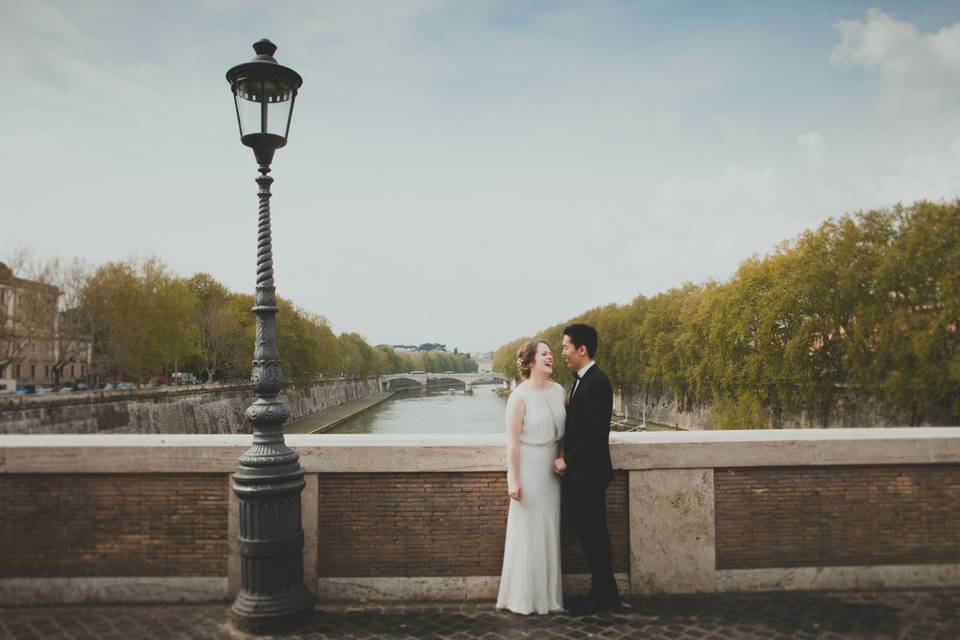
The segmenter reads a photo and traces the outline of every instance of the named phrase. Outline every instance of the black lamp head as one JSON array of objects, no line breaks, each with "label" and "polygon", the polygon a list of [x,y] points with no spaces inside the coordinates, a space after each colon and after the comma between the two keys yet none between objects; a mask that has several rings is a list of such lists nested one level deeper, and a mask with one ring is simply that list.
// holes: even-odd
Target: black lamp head
[{"label": "black lamp head", "polygon": [[254,150],[258,163],[262,165],[270,165],[275,150],[284,146],[287,142],[294,103],[298,91],[302,84],[302,78],[297,72],[278,63],[273,56],[277,48],[270,40],[263,39],[253,44],[256,55],[251,61],[233,67],[227,71],[226,76],[233,94],[242,143]]}]

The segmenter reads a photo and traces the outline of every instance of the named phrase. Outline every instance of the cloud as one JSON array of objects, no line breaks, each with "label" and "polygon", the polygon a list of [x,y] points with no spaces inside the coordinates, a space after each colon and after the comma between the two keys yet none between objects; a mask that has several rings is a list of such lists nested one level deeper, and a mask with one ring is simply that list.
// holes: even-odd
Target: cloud
[{"label": "cloud", "polygon": [[960,22],[931,33],[920,33],[913,24],[897,20],[880,9],[872,8],[866,12],[864,20],[837,21],[833,26],[841,35],[841,40],[833,50],[831,58],[835,64],[858,67],[879,72],[882,76],[887,90],[887,98],[901,106],[909,104],[954,109],[960,94],[960,84],[956,81],[960,73]]},{"label": "cloud", "polygon": [[[870,80],[860,94],[860,106],[848,123],[826,121],[816,124],[818,131],[800,135],[797,140],[805,154],[810,172],[800,174],[794,186],[798,202],[816,203],[821,215],[888,206],[920,199],[948,199],[956,196],[960,187],[960,158],[955,140],[960,139],[960,62],[960,22],[923,33],[915,24],[898,19],[880,9],[872,8],[859,20],[844,20],[832,24],[840,39],[832,49],[831,60],[836,67],[864,72]],[[830,154],[823,153],[825,139],[830,139]]]},{"label": "cloud", "polygon": [[159,69],[139,63],[119,65],[101,41],[85,32],[62,12],[47,2],[40,0],[23,1],[15,0],[8,5],[0,6],[0,35],[8,44],[8,53],[0,58],[0,70],[9,82],[17,86],[22,101],[10,108],[23,110],[17,118],[22,124],[34,119],[41,119],[51,112],[63,113],[63,105],[70,105],[72,119],[85,119],[92,114],[109,118],[126,117],[146,121],[145,113],[160,111],[162,103],[160,90],[150,84],[160,76]]},{"label": "cloud", "polygon": [[[82,3],[41,0],[0,0],[0,35],[9,45],[0,67],[18,99],[4,103],[0,143],[18,152],[2,168],[17,187],[7,206],[17,214],[7,234],[26,240],[42,238],[45,252],[81,253],[95,262],[149,249],[184,274],[205,269],[241,291],[250,286],[249,249],[255,226],[251,155],[238,144],[223,71],[250,55],[249,43],[266,34],[280,46],[280,61],[298,70],[306,80],[294,119],[293,141],[278,158],[274,229],[281,294],[328,316],[338,329],[360,330],[376,341],[438,341],[463,347],[487,347],[601,304],[704,279],[727,277],[741,261],[835,214],[923,197],[950,197],[960,184],[960,111],[958,24],[924,33],[912,23],[932,12],[904,5],[896,18],[877,9],[834,25],[836,38],[825,45],[817,38],[836,19],[804,5],[815,29],[782,43],[773,24],[745,25],[702,12],[646,8],[639,3],[518,3],[427,0],[301,0],[278,7],[248,0],[209,0],[139,5],[110,0]],[[579,269],[570,269],[571,230],[581,230],[592,249]],[[75,244],[92,222],[111,233],[109,243]],[[545,269],[532,270],[518,258],[542,251]]]}]

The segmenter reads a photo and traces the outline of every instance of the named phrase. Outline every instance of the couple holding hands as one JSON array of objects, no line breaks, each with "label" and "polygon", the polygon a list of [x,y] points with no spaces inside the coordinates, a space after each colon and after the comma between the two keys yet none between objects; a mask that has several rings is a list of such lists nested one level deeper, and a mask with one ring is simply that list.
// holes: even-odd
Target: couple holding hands
[{"label": "couple holding hands", "polygon": [[[548,342],[531,339],[518,350],[517,365],[522,381],[511,394],[506,408],[507,478],[510,499],[502,573],[496,607],[522,614],[568,611],[574,614],[592,614],[617,606],[620,602],[613,571],[604,495],[613,474],[608,443],[613,401],[612,383],[594,362],[598,342],[596,329],[586,324],[572,324],[563,331],[562,354],[565,365],[576,373],[568,396],[561,385],[549,379],[553,372],[553,356]],[[591,571],[591,590],[584,596],[568,600],[565,610],[561,582],[560,520],[561,494],[567,502],[570,518]]]}]

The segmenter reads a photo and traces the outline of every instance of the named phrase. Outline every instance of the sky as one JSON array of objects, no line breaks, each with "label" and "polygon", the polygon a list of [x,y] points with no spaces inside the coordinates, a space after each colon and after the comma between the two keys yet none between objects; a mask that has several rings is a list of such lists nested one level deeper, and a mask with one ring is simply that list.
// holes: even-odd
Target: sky
[{"label": "sky", "polygon": [[4,179],[0,257],[25,247],[42,259],[77,256],[92,264],[155,255],[181,276],[206,271],[235,291],[252,292],[255,279],[257,204],[253,153],[241,145],[225,71],[253,57],[251,43],[266,36],[279,46],[275,58],[304,76],[287,144],[273,162],[272,226],[277,294],[327,318],[336,332],[356,331],[373,344],[443,343],[467,351],[487,351],[603,304],[624,303],[691,282],[728,279],[743,261],[843,213],[960,196],[960,2],[937,2],[477,1],[418,0],[265,2],[240,1],[0,0],[4,100],[0,106],[0,174]]}]

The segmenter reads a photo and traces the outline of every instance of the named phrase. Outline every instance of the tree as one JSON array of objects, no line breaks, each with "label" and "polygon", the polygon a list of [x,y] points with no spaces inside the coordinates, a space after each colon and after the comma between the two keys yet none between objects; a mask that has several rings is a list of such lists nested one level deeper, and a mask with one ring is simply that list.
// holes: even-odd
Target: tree
[{"label": "tree", "polygon": [[89,318],[93,332],[94,350],[103,373],[111,377],[123,377],[139,381],[175,370],[181,362],[196,353],[197,328],[192,321],[197,301],[184,280],[173,277],[159,259],[150,258],[142,262],[135,260],[108,263],[99,267],[86,282],[80,297],[83,313]]},{"label": "tree", "polygon": [[[681,409],[690,401],[711,405],[718,427],[781,425],[785,415],[807,414],[826,423],[839,398],[882,400],[908,413],[912,422],[955,423],[960,414],[960,199],[947,203],[918,202],[910,206],[841,216],[776,247],[768,256],[746,259],[728,282],[684,285],[649,298],[638,296],[630,305],[600,307],[543,330],[538,336],[558,346],[562,328],[571,321],[595,324],[601,336],[597,359],[617,385],[658,393],[672,393]],[[516,376],[515,353],[526,337],[502,345],[494,355],[494,369],[505,376]]]},{"label": "tree", "polygon": [[341,370],[346,374],[363,377],[377,374],[376,362],[373,349],[362,336],[356,333],[349,333],[345,332],[340,334],[338,341],[342,355]]},{"label": "tree", "polygon": [[197,347],[202,363],[207,382],[212,382],[217,373],[223,373],[236,359],[237,354],[243,352],[243,346],[246,335],[244,324],[230,306],[231,292],[207,273],[197,273],[188,282],[188,288],[197,300],[193,316],[196,327]]},{"label": "tree", "polygon": [[74,379],[76,376],[76,364],[85,366],[90,358],[92,349],[91,320],[81,305],[81,294],[90,274],[89,266],[78,258],[67,262],[57,258],[47,265],[47,283],[55,287],[59,292],[57,311],[58,315],[55,333],[54,358],[52,369],[55,384],[59,385],[65,374],[67,366],[72,366]]},{"label": "tree", "polygon": [[313,342],[313,348],[317,355],[319,371],[324,375],[329,376],[335,375],[340,371],[342,362],[338,339],[331,329],[328,321],[325,317],[315,314],[305,314],[311,325],[311,338]]}]

